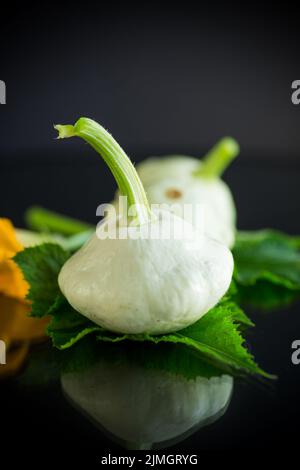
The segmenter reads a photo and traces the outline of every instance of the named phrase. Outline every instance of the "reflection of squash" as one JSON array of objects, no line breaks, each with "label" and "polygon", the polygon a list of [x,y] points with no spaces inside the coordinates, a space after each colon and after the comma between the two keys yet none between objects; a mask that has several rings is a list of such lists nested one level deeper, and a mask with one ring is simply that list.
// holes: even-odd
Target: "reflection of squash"
[{"label": "reflection of squash", "polygon": [[178,442],[194,432],[201,427],[219,418],[225,411],[230,399],[233,387],[233,378],[226,375],[208,378],[200,376],[193,380],[188,380],[183,377],[172,375],[162,370],[146,369],[131,363],[125,364],[114,364],[109,361],[102,360],[94,366],[80,372],[73,372],[62,374],[62,387],[67,396],[71,399],[72,403],[95,423],[106,430],[125,446],[134,449],[150,449],[155,442],[158,447],[168,446],[173,439]]},{"label": "reflection of squash", "polygon": [[7,354],[6,359],[6,365],[1,365],[0,370],[0,377],[10,375],[18,371],[26,357],[30,343],[40,341],[45,338],[45,328],[49,320],[48,318],[38,319],[29,317],[30,307],[28,304],[4,296],[0,296],[0,339],[5,342]]}]

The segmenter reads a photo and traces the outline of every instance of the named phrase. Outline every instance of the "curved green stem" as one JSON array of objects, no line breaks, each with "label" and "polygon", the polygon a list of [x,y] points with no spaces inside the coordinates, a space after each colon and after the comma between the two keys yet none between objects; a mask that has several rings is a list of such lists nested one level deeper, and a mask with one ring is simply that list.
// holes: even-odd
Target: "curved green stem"
[{"label": "curved green stem", "polygon": [[229,137],[225,137],[218,142],[208,153],[202,160],[201,164],[197,170],[193,173],[195,177],[214,178],[221,177],[223,173],[229,165],[234,158],[236,158],[239,153],[239,145],[234,139]]},{"label": "curved green stem", "polygon": [[100,125],[91,119],[85,118],[80,118],[74,126],[70,125],[58,125],[54,126],[59,134],[58,138],[67,138],[75,136],[81,137],[95,149],[102,157],[110,169],[119,187],[121,194],[127,196],[128,202],[128,207],[135,205],[136,209],[138,222],[141,224],[149,221],[152,215],[145,191],[138,175],[132,163],[124,151],[109,133]]}]

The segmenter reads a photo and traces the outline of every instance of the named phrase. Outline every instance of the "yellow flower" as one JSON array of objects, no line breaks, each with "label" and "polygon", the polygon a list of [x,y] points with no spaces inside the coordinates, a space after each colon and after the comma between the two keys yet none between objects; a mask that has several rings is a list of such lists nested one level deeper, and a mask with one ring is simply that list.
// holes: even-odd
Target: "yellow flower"
[{"label": "yellow flower", "polygon": [[0,370],[0,379],[15,375],[22,367],[27,357],[29,350],[31,344],[45,339],[45,330],[46,326],[49,321],[48,317],[40,319],[30,318],[29,315],[31,307],[29,302],[24,302],[29,286],[23,277],[22,272],[12,258],[15,254],[24,249],[24,245],[28,246],[40,242],[39,235],[16,229],[9,219],[0,218],[0,338],[5,344],[7,355],[5,365],[1,365]]},{"label": "yellow flower", "polygon": [[17,238],[15,230],[10,220],[4,218],[0,218],[0,293],[4,294],[11,297],[24,300],[29,288],[27,281],[26,282],[21,271],[12,258],[18,252],[23,250],[23,246]]}]

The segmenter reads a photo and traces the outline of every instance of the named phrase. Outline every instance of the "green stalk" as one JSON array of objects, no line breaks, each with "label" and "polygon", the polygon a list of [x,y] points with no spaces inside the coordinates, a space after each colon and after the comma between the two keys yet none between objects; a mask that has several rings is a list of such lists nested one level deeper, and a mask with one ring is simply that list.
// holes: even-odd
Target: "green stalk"
[{"label": "green stalk", "polygon": [[30,229],[35,230],[39,232],[53,232],[64,235],[68,236],[78,234],[86,231],[90,231],[95,228],[91,225],[77,220],[37,206],[33,206],[26,210],[24,217],[26,224]]},{"label": "green stalk", "polygon": [[58,138],[80,137],[88,143],[99,153],[110,169],[118,185],[120,191],[122,195],[127,196],[128,207],[135,205],[137,213],[136,217],[139,224],[145,223],[149,221],[152,215],[145,191],[138,175],[132,163],[124,151],[109,133],[100,125],[91,119],[85,118],[80,118],[74,126],[70,125],[58,125],[54,126],[59,133]]},{"label": "green stalk", "polygon": [[221,177],[224,172],[234,158],[236,158],[239,153],[239,145],[234,139],[229,137],[225,137],[218,142],[208,153],[202,160],[201,164],[197,170],[193,173],[195,177],[201,177],[209,179]]},{"label": "green stalk", "polygon": [[94,234],[94,229],[85,231],[66,237],[56,233],[55,234],[34,232],[29,230],[23,229],[15,229],[17,238],[21,243],[24,247],[34,246],[46,243],[53,243],[61,245],[65,250],[72,251],[76,251]]},{"label": "green stalk", "polygon": [[69,237],[64,239],[62,245],[66,250],[71,251],[71,252],[76,251],[85,243],[89,240],[94,233],[95,232],[95,228],[91,229],[93,230],[89,230],[79,233],[75,234]]}]

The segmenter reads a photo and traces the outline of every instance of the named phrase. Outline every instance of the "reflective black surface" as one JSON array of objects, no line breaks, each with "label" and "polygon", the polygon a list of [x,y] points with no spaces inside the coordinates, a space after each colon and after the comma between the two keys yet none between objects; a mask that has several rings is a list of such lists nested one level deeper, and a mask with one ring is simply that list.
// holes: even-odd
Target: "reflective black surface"
[{"label": "reflective black surface", "polygon": [[[220,419],[198,431],[169,449],[157,452],[195,453],[200,454],[203,450],[240,449],[288,449],[297,445],[300,414],[300,367],[291,363],[291,342],[300,338],[300,317],[299,303],[277,312],[264,313],[247,311],[256,324],[256,328],[248,334],[248,344],[260,365],[266,370],[279,375],[279,380],[267,386],[254,382],[235,382],[231,403],[226,412]],[[126,455],[126,451],[118,443],[113,441],[87,418],[70,404],[62,392],[59,378],[51,373],[51,363],[45,359],[41,361],[39,372],[30,376],[30,368],[23,378],[0,383],[1,435],[1,454],[6,453],[14,460],[37,464],[41,458],[72,463],[83,459],[96,464],[102,454]],[[21,225],[23,211],[29,205],[35,203],[93,222],[97,221],[94,215],[98,203],[109,201],[113,194],[113,181],[101,161],[85,155],[79,155],[55,160],[43,159],[33,156],[20,160],[1,159],[1,183],[0,190],[1,214],[12,218],[16,224]],[[243,229],[276,228],[292,233],[300,233],[299,204],[299,188],[300,168],[297,163],[245,159],[241,157],[226,174],[226,180],[230,182],[238,207],[239,227]],[[45,385],[33,385],[34,376]]]}]

